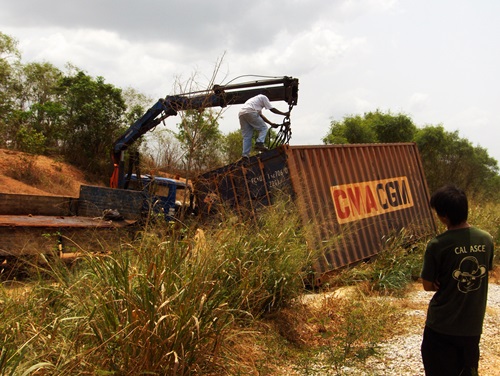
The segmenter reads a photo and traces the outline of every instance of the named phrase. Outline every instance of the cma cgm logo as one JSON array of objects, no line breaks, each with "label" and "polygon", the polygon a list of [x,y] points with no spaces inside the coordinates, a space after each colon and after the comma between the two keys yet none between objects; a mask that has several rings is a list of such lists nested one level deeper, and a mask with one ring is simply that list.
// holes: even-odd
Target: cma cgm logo
[{"label": "cma cgm logo", "polygon": [[399,177],[395,178],[334,186],[330,187],[338,221],[341,224],[386,213],[411,207],[414,205],[407,177]]}]

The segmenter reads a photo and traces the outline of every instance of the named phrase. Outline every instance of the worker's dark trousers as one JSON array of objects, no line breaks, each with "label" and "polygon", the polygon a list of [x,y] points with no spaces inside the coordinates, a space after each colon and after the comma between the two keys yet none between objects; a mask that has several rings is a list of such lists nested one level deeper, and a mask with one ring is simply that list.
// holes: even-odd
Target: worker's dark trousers
[{"label": "worker's dark trousers", "polygon": [[426,376],[477,376],[478,365],[479,361],[479,346],[480,336],[455,336],[440,334],[429,328],[425,327],[421,349],[422,358]]}]

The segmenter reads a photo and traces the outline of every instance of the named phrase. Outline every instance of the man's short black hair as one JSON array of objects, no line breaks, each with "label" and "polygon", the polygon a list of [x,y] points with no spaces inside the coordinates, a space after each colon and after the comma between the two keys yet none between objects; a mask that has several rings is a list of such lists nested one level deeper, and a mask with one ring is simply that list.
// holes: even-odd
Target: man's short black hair
[{"label": "man's short black hair", "polygon": [[461,189],[454,185],[447,185],[440,188],[433,193],[430,200],[430,205],[436,212],[439,216],[448,218],[451,225],[458,225],[467,221],[468,215],[468,201],[465,192]]}]

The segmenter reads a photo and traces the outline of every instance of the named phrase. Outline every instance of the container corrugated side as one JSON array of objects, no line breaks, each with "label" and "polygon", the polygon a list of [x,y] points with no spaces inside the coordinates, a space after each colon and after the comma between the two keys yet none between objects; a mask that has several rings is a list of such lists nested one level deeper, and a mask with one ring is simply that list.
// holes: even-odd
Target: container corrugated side
[{"label": "container corrugated side", "polygon": [[272,204],[275,199],[284,192],[294,198],[304,224],[313,231],[308,231],[308,245],[322,251],[314,267],[319,275],[374,256],[381,250],[389,237],[396,235],[404,229],[408,236],[423,236],[435,231],[434,219],[428,204],[429,195],[417,147],[412,143],[390,144],[323,145],[319,146],[284,146],[255,156],[245,163],[239,162],[209,172],[198,177],[195,183],[201,209],[207,214],[218,204],[231,207],[243,215],[254,215],[261,206]]},{"label": "container corrugated side", "polygon": [[290,177],[296,201],[304,221],[315,229],[309,239],[313,247],[324,250],[315,267],[316,272],[322,273],[372,257],[382,250],[386,241],[404,230],[408,236],[425,236],[435,231],[435,222],[429,206],[429,195],[417,147],[412,143],[399,143],[395,144],[367,144],[289,147],[286,150]]},{"label": "container corrugated side", "polygon": [[285,149],[281,147],[256,156],[251,157],[248,161],[242,161],[213,170],[196,177],[194,184],[198,206],[202,214],[205,215],[228,208],[235,210],[243,217],[252,217],[261,207],[271,205],[278,195],[284,194],[289,196],[293,194],[287,163],[287,156]]}]

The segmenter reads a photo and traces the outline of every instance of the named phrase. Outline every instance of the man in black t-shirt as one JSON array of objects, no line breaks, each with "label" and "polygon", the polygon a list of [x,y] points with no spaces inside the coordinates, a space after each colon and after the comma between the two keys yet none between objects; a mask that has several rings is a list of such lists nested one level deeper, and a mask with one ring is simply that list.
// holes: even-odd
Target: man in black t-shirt
[{"label": "man in black t-shirt", "polygon": [[446,186],[434,192],[429,203],[442,223],[446,225],[447,230],[430,241],[426,248],[421,276],[424,289],[428,291],[436,291],[429,304],[421,349],[426,376],[454,376],[477,375],[479,359],[479,343],[486,309],[488,286],[488,272],[492,269],[494,244],[490,234],[468,224],[468,202],[465,193],[455,186]]}]

